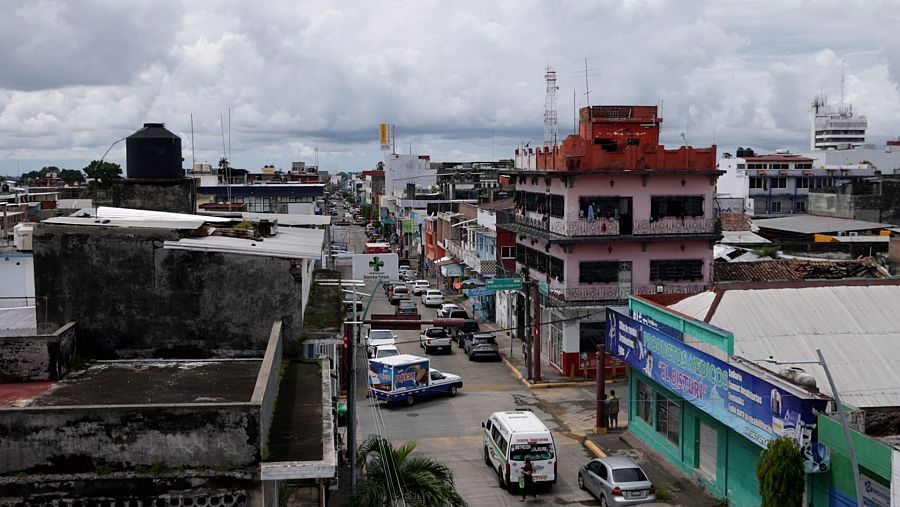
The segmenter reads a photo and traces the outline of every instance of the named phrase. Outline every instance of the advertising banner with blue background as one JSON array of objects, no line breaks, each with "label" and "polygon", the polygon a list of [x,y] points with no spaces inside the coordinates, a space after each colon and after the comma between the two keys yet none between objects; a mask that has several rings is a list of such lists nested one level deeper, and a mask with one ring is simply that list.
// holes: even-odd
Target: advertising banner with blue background
[{"label": "advertising banner with blue background", "polygon": [[827,470],[830,459],[822,446],[812,442],[812,433],[816,423],[816,412],[825,410],[826,401],[821,399],[802,398],[746,371],[684,343],[680,332],[640,314],[625,314],[609,308],[607,312],[607,346],[610,353],[760,446],[765,447],[769,441],[783,435],[795,440],[806,456],[808,473]]}]

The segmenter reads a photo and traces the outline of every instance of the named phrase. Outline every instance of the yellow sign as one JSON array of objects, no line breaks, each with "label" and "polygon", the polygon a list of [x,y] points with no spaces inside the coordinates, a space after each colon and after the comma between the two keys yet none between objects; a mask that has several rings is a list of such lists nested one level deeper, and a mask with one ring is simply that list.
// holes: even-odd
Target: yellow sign
[{"label": "yellow sign", "polygon": [[389,149],[389,125],[385,123],[381,123],[379,126],[380,143],[382,149]]}]

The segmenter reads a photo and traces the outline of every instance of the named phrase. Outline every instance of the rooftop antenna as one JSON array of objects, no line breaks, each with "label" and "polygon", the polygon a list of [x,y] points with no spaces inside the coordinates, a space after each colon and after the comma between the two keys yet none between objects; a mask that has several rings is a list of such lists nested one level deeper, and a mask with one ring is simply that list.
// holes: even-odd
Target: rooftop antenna
[{"label": "rooftop antenna", "polygon": [[845,105],[845,66],[846,68],[845,60],[842,59],[841,76],[841,89],[840,108],[840,112],[843,114],[845,111],[844,107]]},{"label": "rooftop antenna", "polygon": [[231,200],[230,175],[229,168],[230,163],[228,159],[225,137],[224,121],[222,113],[220,113],[220,123],[222,139],[223,149],[223,157],[225,161],[226,193],[227,191],[227,203],[230,204]]},{"label": "rooftop antenna", "polygon": [[590,93],[589,85],[588,66],[587,58],[584,59],[585,73],[585,86],[586,92],[585,92],[588,111],[589,113],[589,120],[593,119],[592,118],[591,104],[589,95]]},{"label": "rooftop antenna", "polygon": [[195,156],[194,137],[193,115],[191,112],[190,117],[191,131],[192,165],[191,171],[193,172],[196,162]]},{"label": "rooftop antenna", "polygon": [[556,103],[557,101],[557,91],[558,89],[556,72],[548,65],[545,73],[546,87],[546,92],[544,118],[544,148],[556,146],[558,142],[558,115]]},{"label": "rooftop antenna", "polygon": [[577,120],[578,118],[576,102],[576,89],[573,88],[573,135],[577,135],[578,131],[577,126]]}]

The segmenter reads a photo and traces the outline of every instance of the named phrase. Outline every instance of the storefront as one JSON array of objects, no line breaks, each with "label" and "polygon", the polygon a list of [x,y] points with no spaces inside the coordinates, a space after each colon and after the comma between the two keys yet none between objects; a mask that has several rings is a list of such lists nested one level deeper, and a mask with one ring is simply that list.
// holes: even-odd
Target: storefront
[{"label": "storefront", "polygon": [[[774,376],[751,362],[730,357],[720,345],[733,343],[729,332],[646,303],[632,299],[629,310],[607,310],[606,343],[609,353],[630,365],[629,396],[634,402],[629,405],[629,430],[687,476],[696,479],[714,496],[727,499],[732,506],[754,506],[760,503],[755,466],[761,452],[770,440],[783,435],[795,439],[805,453],[809,493],[813,483],[828,475],[831,453],[814,439],[818,412],[824,411],[828,400],[822,395]],[[691,344],[702,344],[703,350]],[[636,305],[643,313],[635,311]]]},{"label": "storefront", "polygon": [[435,265],[439,271],[439,278],[440,288],[446,293],[456,293],[454,286],[455,283],[460,281],[463,275],[463,268],[457,259],[447,256],[440,259]]}]

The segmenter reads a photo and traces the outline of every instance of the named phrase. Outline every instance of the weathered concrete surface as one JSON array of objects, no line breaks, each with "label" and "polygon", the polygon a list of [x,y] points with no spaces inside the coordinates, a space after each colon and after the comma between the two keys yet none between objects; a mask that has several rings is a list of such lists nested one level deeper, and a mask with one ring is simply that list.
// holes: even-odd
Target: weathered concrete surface
[{"label": "weathered concrete surface", "polygon": [[139,466],[187,467],[242,467],[258,463],[260,459],[259,409],[249,404],[219,405],[101,406],[46,408],[0,409],[0,472],[63,473],[93,472],[100,468],[129,470]]},{"label": "weathered concrete surface", "polygon": [[36,224],[34,235],[35,280],[36,292],[47,299],[39,298],[38,314],[46,312],[50,325],[56,327],[73,320],[79,322],[79,345],[82,351],[99,358],[165,357],[189,358],[222,357],[259,357],[266,346],[273,321],[281,319],[287,344],[297,337],[302,323],[301,297],[302,277],[293,276],[289,259],[210,252],[162,249],[163,240],[179,240],[179,233],[173,230]]},{"label": "weathered concrete surface", "polygon": [[0,336],[0,382],[21,382],[41,380],[57,380],[63,377],[69,369],[74,359],[76,339],[74,321],[61,327],[51,334],[26,336]]},{"label": "weathered concrete surface", "polygon": [[55,407],[68,406],[166,404],[189,403],[242,403],[250,402],[260,365],[259,360],[229,361],[208,362],[192,361],[163,362],[159,361],[117,362],[101,363],[56,384],[51,390],[33,398],[21,407]]},{"label": "weathered concrete surface", "polygon": [[144,179],[128,178],[114,181],[111,190],[113,206],[117,207],[191,214],[195,213],[196,207],[196,191],[194,181],[189,178],[165,179]]}]

